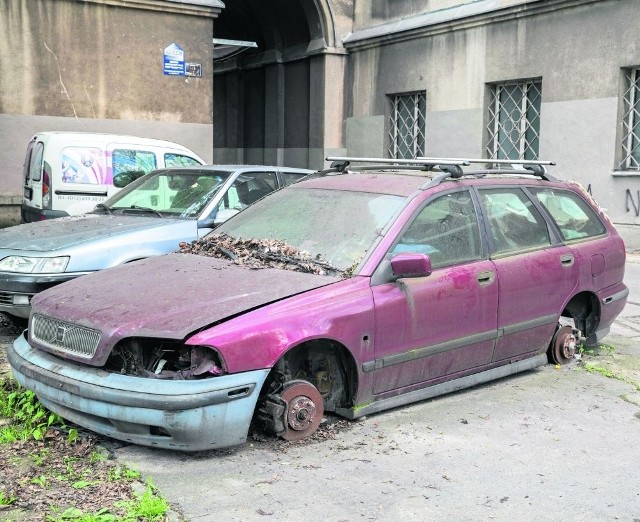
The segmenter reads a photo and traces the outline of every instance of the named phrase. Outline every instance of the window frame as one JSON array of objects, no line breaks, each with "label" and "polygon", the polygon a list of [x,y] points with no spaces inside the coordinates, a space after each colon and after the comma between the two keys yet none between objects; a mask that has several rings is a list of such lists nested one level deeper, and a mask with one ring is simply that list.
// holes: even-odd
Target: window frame
[{"label": "window frame", "polygon": [[623,171],[637,172],[640,171],[640,133],[633,132],[635,128],[640,128],[640,67],[629,67],[623,69],[624,88],[622,94],[622,100],[621,129],[622,135],[619,143],[621,158],[618,164],[618,168]]},{"label": "window frame", "polygon": [[[486,151],[489,158],[521,160],[536,160],[539,156],[542,98],[542,77],[520,80],[514,80],[489,84],[489,98],[487,110],[488,116],[488,122],[486,127],[487,141]],[[514,87],[520,89],[520,98],[516,101],[509,95],[519,112],[519,118],[517,122],[518,139],[516,148],[513,141],[508,137],[500,139],[501,133],[505,132],[504,128],[506,122],[502,122],[500,117],[503,112],[504,103],[501,99],[501,95],[504,89]],[[510,157],[511,151],[517,151],[518,157]],[[511,145],[507,151],[502,145],[503,142]],[[534,134],[533,139],[529,139],[528,134],[531,130]],[[531,118],[530,111],[536,111]],[[507,114],[511,116],[512,112]]]},{"label": "window frame", "polygon": [[[410,91],[412,92],[397,93],[388,95],[390,116],[389,119],[389,133],[388,131],[389,145],[387,151],[390,158],[397,159],[413,159],[426,155],[426,91]],[[401,121],[399,108],[401,103],[407,105],[407,99],[412,101],[412,123],[411,128],[408,134],[411,138],[411,152],[410,157],[402,155],[399,140],[401,128],[398,124]],[[410,127],[406,126],[403,128],[407,129]]]}]

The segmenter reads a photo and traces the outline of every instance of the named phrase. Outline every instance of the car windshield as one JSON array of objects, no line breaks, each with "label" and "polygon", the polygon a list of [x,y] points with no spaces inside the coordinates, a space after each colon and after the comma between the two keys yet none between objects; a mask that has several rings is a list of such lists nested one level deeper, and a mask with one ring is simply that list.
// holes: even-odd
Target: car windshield
[{"label": "car windshield", "polygon": [[248,208],[216,229],[213,234],[225,234],[238,238],[263,240],[272,239],[282,241],[300,250],[307,252],[314,258],[328,263],[340,271],[345,271],[360,261],[395,213],[404,203],[404,197],[373,193],[297,187],[278,191]]},{"label": "car windshield", "polygon": [[99,208],[107,211],[120,212],[142,213],[154,215],[196,219],[217,193],[232,173],[228,171],[182,170],[167,170],[157,172],[143,177],[130,184],[111,198]]}]

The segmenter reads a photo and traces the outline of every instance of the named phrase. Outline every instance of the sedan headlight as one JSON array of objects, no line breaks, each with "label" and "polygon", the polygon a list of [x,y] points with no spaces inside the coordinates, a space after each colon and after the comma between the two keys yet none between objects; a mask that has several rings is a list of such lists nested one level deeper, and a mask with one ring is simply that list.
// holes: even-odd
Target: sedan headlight
[{"label": "sedan headlight", "polygon": [[68,264],[70,258],[68,256],[54,257],[45,257],[41,258],[37,257],[9,256],[0,260],[0,271],[23,273],[60,273],[64,272]]}]

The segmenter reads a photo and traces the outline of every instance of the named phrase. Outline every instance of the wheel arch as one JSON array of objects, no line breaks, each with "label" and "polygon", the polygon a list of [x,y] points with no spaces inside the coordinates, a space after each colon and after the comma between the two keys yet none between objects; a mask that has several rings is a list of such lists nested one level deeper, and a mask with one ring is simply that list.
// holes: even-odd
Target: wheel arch
[{"label": "wheel arch", "polygon": [[601,306],[598,298],[595,293],[588,291],[582,291],[573,296],[564,307],[561,316],[564,318],[573,319],[575,326],[582,334],[586,339],[585,343],[588,347],[594,345],[597,341],[595,334],[600,321],[601,311]]},{"label": "wheel arch", "polygon": [[346,407],[352,402],[356,394],[358,386],[358,376],[356,360],[351,351],[342,343],[330,338],[322,337],[302,341],[290,347],[282,353],[272,368],[266,380],[260,395],[264,396],[271,393],[285,382],[294,379],[304,379],[316,386],[323,397],[326,411],[334,411],[339,407]]}]

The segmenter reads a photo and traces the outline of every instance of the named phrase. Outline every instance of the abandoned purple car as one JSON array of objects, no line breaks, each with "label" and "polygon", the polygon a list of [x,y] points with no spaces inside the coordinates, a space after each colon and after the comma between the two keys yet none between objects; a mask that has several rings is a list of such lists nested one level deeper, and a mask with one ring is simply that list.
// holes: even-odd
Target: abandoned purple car
[{"label": "abandoned purple car", "polygon": [[352,166],[358,158],[335,158],[333,169],[276,192],[238,214],[203,239],[180,246],[180,251],[88,275],[42,292],[33,299],[28,331],[9,348],[9,360],[17,381],[35,392],[45,407],[78,424],[105,435],[138,444],[189,451],[228,447],[245,442],[251,423],[292,441],[314,433],[327,411],[352,419],[552,363],[568,363],[581,342],[589,347],[603,337],[626,303],[628,290],[624,283],[625,246],[608,218],[577,184],[554,180],[544,163],[483,160],[482,170],[469,165],[480,161],[426,158],[401,162],[380,161],[365,169]]}]

